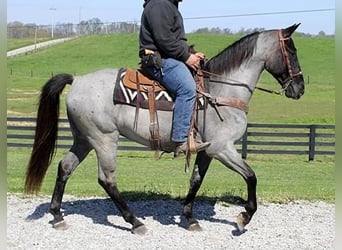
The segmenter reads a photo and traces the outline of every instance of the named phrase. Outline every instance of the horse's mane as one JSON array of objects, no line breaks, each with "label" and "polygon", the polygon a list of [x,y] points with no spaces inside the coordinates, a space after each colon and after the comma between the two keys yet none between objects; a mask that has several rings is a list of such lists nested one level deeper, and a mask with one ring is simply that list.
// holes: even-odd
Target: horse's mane
[{"label": "horse's mane", "polygon": [[240,66],[244,61],[249,59],[253,54],[256,47],[256,43],[260,32],[256,32],[249,34],[236,41],[223,50],[215,56],[210,59],[205,65],[205,70],[217,74],[222,74],[225,72],[227,73],[232,70]]}]

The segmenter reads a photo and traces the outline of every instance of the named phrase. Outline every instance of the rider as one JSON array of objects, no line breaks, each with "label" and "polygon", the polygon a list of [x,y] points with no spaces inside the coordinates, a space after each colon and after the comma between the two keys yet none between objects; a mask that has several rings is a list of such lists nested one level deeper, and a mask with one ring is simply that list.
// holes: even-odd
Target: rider
[{"label": "rider", "polygon": [[[190,69],[196,70],[200,67],[200,63],[204,58],[204,54],[199,52],[195,53],[190,53],[190,48],[185,37],[185,32],[183,24],[183,19],[178,9],[178,3],[183,0],[145,0],[143,12],[141,18],[141,23],[139,39],[139,55],[141,58],[141,67],[150,77],[155,79],[163,85],[174,96],[175,102],[174,108],[171,140],[177,145],[174,153],[176,157],[185,153],[187,149],[187,140],[189,133],[192,114],[196,96],[196,84]],[[211,144],[208,142],[201,143],[196,141],[195,146],[196,152],[206,149]]]}]

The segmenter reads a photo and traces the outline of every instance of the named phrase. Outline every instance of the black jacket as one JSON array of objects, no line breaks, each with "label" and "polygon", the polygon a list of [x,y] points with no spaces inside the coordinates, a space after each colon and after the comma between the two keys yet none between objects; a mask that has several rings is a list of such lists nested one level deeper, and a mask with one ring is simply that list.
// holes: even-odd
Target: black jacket
[{"label": "black jacket", "polygon": [[148,49],[159,52],[163,58],[173,58],[185,62],[190,55],[184,28],[182,16],[178,9],[178,0],[145,0],[144,9],[141,19],[141,25],[139,37],[139,54],[140,58],[144,54],[144,49]]}]

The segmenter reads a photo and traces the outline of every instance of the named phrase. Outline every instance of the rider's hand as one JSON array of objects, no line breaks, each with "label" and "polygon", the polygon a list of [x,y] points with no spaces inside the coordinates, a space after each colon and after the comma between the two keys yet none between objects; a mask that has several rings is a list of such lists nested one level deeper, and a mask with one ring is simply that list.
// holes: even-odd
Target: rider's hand
[{"label": "rider's hand", "polygon": [[195,53],[197,54],[190,54],[189,58],[187,59],[186,64],[191,68],[195,70],[198,70],[196,69],[200,68],[200,61],[205,59],[205,55],[203,53],[199,52]]},{"label": "rider's hand", "polygon": [[198,52],[194,55],[198,55],[196,56],[200,57],[201,60],[205,60],[205,54],[201,52]]}]

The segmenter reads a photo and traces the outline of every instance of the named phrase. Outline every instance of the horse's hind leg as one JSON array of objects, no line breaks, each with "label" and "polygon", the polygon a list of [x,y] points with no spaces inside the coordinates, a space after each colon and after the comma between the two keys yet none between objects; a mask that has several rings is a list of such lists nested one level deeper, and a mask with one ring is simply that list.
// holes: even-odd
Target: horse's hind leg
[{"label": "horse's hind leg", "polygon": [[115,204],[121,213],[125,221],[132,225],[132,233],[141,234],[145,234],[147,230],[143,223],[138,220],[133,213],[129,208],[126,202],[122,197],[118,190],[115,176],[116,166],[116,160],[117,145],[118,135],[115,135],[115,142],[113,142],[113,138],[109,138],[104,135],[101,141],[102,146],[95,148],[98,159],[99,165],[99,172],[98,181]]},{"label": "horse's hind leg", "polygon": [[192,231],[197,231],[201,230],[201,228],[198,222],[194,216],[193,215],[193,206],[195,198],[196,195],[202,183],[209,166],[210,163],[212,159],[204,152],[206,151],[202,151],[197,154],[197,155],[192,175],[190,181],[190,186],[189,191],[185,200],[183,208],[183,214],[186,218],[188,222],[188,229]]},{"label": "horse's hind leg", "polygon": [[76,168],[88,154],[91,149],[86,142],[83,144],[75,142],[70,150],[59,163],[57,176],[54,190],[50,205],[50,212],[54,218],[52,222],[54,228],[64,230],[68,227],[63,218],[61,211],[61,205],[65,187],[68,179]]}]

